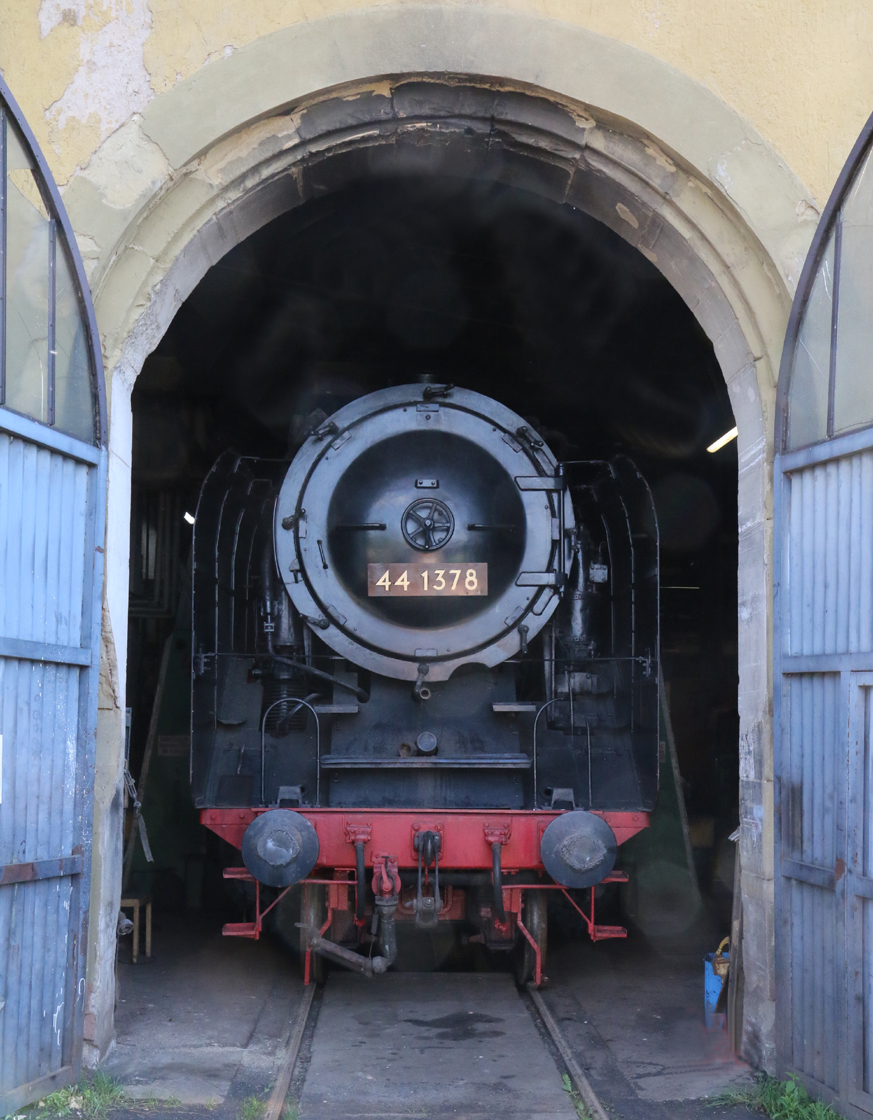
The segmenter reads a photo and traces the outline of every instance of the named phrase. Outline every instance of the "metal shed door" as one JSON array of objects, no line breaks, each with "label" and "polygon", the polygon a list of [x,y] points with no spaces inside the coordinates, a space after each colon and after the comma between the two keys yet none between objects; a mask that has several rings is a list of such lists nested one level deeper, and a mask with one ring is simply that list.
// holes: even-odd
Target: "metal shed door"
[{"label": "metal shed door", "polygon": [[818,1096],[835,1101],[840,1111],[855,1118],[873,1116],[873,177],[872,116],[840,177],[823,216],[802,275],[788,329],[780,374],[776,465],[774,683],[775,720],[777,1044],[781,1073],[798,1073]]},{"label": "metal shed door", "polygon": [[102,574],[103,514],[105,503],[105,414],[102,370],[92,307],[76,245],[53,180],[17,107],[0,79],[0,1117],[78,1077],[82,1047]]}]

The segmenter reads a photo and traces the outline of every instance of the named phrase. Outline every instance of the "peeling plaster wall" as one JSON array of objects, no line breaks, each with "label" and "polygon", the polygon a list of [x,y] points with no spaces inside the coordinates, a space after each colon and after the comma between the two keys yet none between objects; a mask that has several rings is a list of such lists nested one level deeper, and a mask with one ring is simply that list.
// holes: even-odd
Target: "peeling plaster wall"
[{"label": "peeling plaster wall", "polygon": [[[46,109],[45,118],[55,135],[60,136],[69,122],[87,123],[95,117],[102,138],[142,108],[155,95],[144,62],[144,47],[151,30],[151,15],[147,0],[122,0],[109,8],[112,18],[91,33],[80,35],[78,65],[74,76],[60,98]],[[84,0],[78,0],[74,6],[62,6],[68,0],[43,0],[39,12],[41,38],[45,39],[61,24],[77,26],[85,22],[86,9]]]},{"label": "peeling plaster wall", "polygon": [[[273,215],[306,197],[306,175],[294,167],[311,135],[309,122],[325,89],[342,88],[332,127],[362,127],[408,111],[395,100],[390,74],[471,74],[498,78],[503,87],[538,91],[569,114],[568,136],[602,178],[599,216],[661,268],[705,326],[722,366],[739,427],[741,803],[748,1057],[771,1067],[774,1017],[771,660],[772,447],[776,375],[791,293],[827,193],[873,101],[873,71],[865,64],[873,44],[873,15],[855,3],[740,0],[718,12],[701,0],[616,0],[422,4],[396,1],[371,8],[336,0],[314,6],[277,0],[219,6],[204,0],[0,0],[0,68],[30,121],[60,182],[93,286],[107,367],[111,408],[103,669],[99,723],[94,875],[86,1029],[93,1061],[112,1040],[114,926],[121,860],[119,775],[125,668],[130,462],[130,392],[139,370],[180,304],[214,261]],[[557,142],[550,159],[573,163]]]},{"label": "peeling plaster wall", "polygon": [[[738,0],[723,6],[703,0],[504,0],[499,4],[453,0],[457,7],[489,7],[525,11],[578,26],[646,51],[710,90],[745,118],[791,165],[823,203],[873,102],[873,7],[853,0]],[[83,164],[109,133],[152,99],[244,45],[284,27],[369,6],[357,0],[253,0],[249,3],[216,4],[213,0],[0,0],[0,69],[21,104],[62,185]],[[410,0],[391,0],[391,7]]]},{"label": "peeling plaster wall", "polygon": [[[115,938],[121,894],[120,862],[123,821],[123,789],[122,778],[123,750],[118,749],[124,738],[124,702],[119,673],[125,666],[117,660],[110,611],[104,602],[102,621],[101,651],[95,760],[94,833],[92,853],[92,882],[87,955],[84,1034],[85,1065],[94,1066],[113,1041],[115,988]],[[116,496],[123,499],[123,488],[115,486]]]}]

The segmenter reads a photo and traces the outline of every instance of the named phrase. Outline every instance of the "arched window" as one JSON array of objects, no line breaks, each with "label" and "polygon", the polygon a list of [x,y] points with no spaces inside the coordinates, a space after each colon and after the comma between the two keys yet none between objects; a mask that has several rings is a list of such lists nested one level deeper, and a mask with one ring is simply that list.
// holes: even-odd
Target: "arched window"
[{"label": "arched window", "polygon": [[0,101],[0,405],[89,444],[103,443],[103,406],[97,369],[100,354],[95,353],[96,331],[83,294],[86,284],[66,217],[56,190],[24,122]]},{"label": "arched window", "polygon": [[780,415],[783,419],[781,451],[795,450],[873,424],[873,277],[873,171],[870,128],[866,129],[849,159],[824,214],[800,282],[785,342],[786,353],[791,355],[791,363],[780,385]]}]

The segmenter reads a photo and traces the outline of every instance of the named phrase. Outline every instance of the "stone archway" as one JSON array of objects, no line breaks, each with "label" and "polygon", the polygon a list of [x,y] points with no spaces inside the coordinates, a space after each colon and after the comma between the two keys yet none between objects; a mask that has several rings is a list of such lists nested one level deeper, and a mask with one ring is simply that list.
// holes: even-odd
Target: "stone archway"
[{"label": "stone archway", "polygon": [[[171,160],[149,134],[149,121],[131,121],[110,138],[68,194],[74,222],[84,230],[99,209],[105,241],[93,275],[108,367],[112,370],[108,573],[106,599],[118,651],[125,646],[130,438],[130,392],[144,360],[163,335],[175,312],[213,263],[255,230],[292,207],[367,175],[403,171],[494,179],[578,207],[612,228],[651,260],[683,297],[715,346],[739,427],[739,588],[742,848],[744,872],[747,1054],[759,1064],[769,1065],[773,1033],[772,826],[769,644],[771,535],[769,505],[775,375],[787,315],[795,239],[801,257],[807,230],[794,228],[802,194],[788,175],[770,174],[774,195],[766,220],[753,224],[702,170],[676,147],[613,111],[513,79],[430,72],[352,80],[258,113],[254,111],[228,135],[224,102],[179,141]],[[96,1048],[102,1050],[111,1030],[114,875],[119,857],[108,834],[100,848],[101,924],[92,938],[89,995]],[[112,792],[119,765],[116,737],[108,715],[100,744],[105,792]],[[92,194],[102,170],[123,159],[135,168],[131,183],[107,186],[97,207]],[[107,641],[105,672],[123,696],[125,668]],[[722,141],[710,94],[696,88],[709,111],[713,138]],[[748,188],[737,171],[736,195]],[[166,132],[170,106],[160,106]],[[257,73],[256,52],[250,50],[249,65]]]}]

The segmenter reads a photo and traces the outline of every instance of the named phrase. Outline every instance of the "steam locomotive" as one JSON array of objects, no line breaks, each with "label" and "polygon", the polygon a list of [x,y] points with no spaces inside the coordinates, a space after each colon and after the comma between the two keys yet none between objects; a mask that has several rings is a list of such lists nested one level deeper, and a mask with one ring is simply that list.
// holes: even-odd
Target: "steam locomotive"
[{"label": "steam locomotive", "polygon": [[594,886],[626,877],[615,869],[617,846],[648,825],[658,787],[658,550],[656,521],[649,489],[631,460],[558,462],[532,424],[491,398],[451,385],[415,384],[388,388],[357,399],[314,425],[289,463],[223,453],[202,485],[194,529],[191,782],[202,823],[240,850],[242,863],[223,874],[246,882],[255,899],[254,920],[225,925],[225,934],[258,938],[267,914],[290,888],[302,884],[301,944],[307,980],[325,957],[369,976],[389,968],[396,958],[396,923],[457,923],[492,950],[514,949],[519,982],[542,982],[548,890],[564,891],[595,939],[625,935],[624,929],[596,923]]}]

